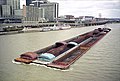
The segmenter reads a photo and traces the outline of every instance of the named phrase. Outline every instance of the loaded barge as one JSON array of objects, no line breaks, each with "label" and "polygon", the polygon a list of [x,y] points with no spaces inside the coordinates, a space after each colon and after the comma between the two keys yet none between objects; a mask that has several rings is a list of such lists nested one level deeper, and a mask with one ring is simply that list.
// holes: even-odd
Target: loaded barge
[{"label": "loaded barge", "polygon": [[45,66],[55,68],[64,70],[69,68],[71,64],[72,64],[77,60],[84,54],[95,44],[109,32],[112,30],[109,28],[98,28],[84,34],[80,35],[77,36],[61,42],[57,42],[54,44],[45,48],[32,52],[27,52],[23,54],[22,54],[17,58],[13,60],[16,62],[18,62],[28,64],[32,63],[36,64],[45,65]]}]

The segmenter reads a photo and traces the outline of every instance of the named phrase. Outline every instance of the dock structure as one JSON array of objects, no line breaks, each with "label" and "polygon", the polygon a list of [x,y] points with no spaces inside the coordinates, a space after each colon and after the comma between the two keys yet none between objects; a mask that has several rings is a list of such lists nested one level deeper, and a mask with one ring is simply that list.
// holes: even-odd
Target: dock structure
[{"label": "dock structure", "polygon": [[[53,26],[59,23],[51,22],[46,22],[44,23],[11,23],[5,24],[1,24],[0,27],[3,27],[8,26],[8,27],[12,26],[21,27],[34,27],[32,28],[45,27]],[[69,25],[74,27],[75,26],[89,26],[100,25],[105,24],[108,22],[106,21],[95,21],[97,22],[92,22],[78,23],[77,24],[74,22],[61,22],[64,23],[69,24]]]},{"label": "dock structure", "polygon": [[[4,35],[15,34],[20,33],[24,33],[26,32],[21,32],[21,30],[23,30],[25,28],[27,28],[31,30],[28,32],[40,32],[40,29],[44,28],[47,27],[45,28],[50,27],[54,27],[52,26],[57,25],[60,23],[54,22],[45,22],[43,23],[12,23],[4,24],[0,24],[0,35]],[[68,22],[59,22],[62,23],[67,24],[71,26],[72,28],[81,27],[88,26],[92,26],[105,24],[108,22],[106,21],[97,21],[95,22],[86,22],[82,23]]]},{"label": "dock structure", "polygon": [[8,26],[8,27],[12,26],[21,27],[35,27],[33,28],[42,27],[46,27],[51,26],[57,23],[8,23],[6,24],[1,24],[0,26],[3,27]]}]

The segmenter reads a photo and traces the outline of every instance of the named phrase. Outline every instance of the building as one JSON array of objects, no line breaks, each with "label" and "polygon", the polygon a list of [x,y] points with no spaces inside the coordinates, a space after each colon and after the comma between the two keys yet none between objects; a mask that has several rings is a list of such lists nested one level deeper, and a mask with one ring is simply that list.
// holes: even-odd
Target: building
[{"label": "building", "polygon": [[81,16],[79,17],[82,22],[87,22],[85,23],[93,21],[95,18],[92,16]]},{"label": "building", "polygon": [[[23,13],[25,18],[25,16],[27,17],[23,20],[28,21],[34,20],[33,21],[35,20],[36,21],[41,21],[41,19],[44,19],[49,21],[53,21],[58,18],[59,6],[59,4],[57,3],[53,3],[49,2],[46,0],[26,0],[26,6],[27,4],[26,9],[24,6]],[[35,13],[34,14],[35,11],[37,12]],[[33,18],[34,16],[35,18],[36,19]],[[37,11],[35,10],[39,10]],[[27,15],[26,13],[27,11]]]},{"label": "building", "polygon": [[14,13],[15,8],[16,9],[20,9],[20,0],[0,0],[0,5],[7,5],[11,7],[11,11],[9,11],[13,14],[11,14],[13,17]]},{"label": "building", "polygon": [[31,3],[35,5],[33,6],[40,7],[41,4],[45,4],[49,2],[46,0],[32,0],[32,2]]},{"label": "building", "polygon": [[59,22],[68,23],[75,23],[75,17],[72,15],[64,15],[57,18],[58,23]]},{"label": "building", "polygon": [[14,16],[17,17],[22,18],[23,16],[23,10],[21,9],[17,9],[19,10],[14,10]]},{"label": "building", "polygon": [[45,10],[43,8],[39,8],[39,22],[46,22],[45,15],[44,14]]},{"label": "building", "polygon": [[45,4],[41,4],[40,7],[44,9],[44,13],[45,17],[44,15],[45,19],[47,19],[49,21],[53,21],[58,18],[59,8],[59,4],[57,3],[47,3]]},{"label": "building", "polygon": [[30,6],[26,6],[24,5],[23,9],[23,13],[24,21],[27,22],[33,22],[31,21],[35,22],[33,21],[38,21],[38,16],[39,10],[38,12],[38,7]]},{"label": "building", "polygon": [[12,15],[14,15],[14,10],[19,9],[20,9],[20,0],[8,0],[6,1],[7,5],[10,5],[12,9]]},{"label": "building", "polygon": [[44,9],[43,8],[39,8],[39,16],[40,18],[44,18]]},{"label": "building", "polygon": [[2,5],[6,5],[6,0],[0,0],[0,17],[2,17]]},{"label": "building", "polygon": [[76,18],[72,15],[64,15],[64,18],[67,19],[74,19]]},{"label": "building", "polygon": [[40,4],[44,4],[48,2],[47,0],[26,0],[26,6],[29,6],[30,4],[34,4],[35,7],[40,7]]},{"label": "building", "polygon": [[11,17],[11,13],[12,15],[11,10],[11,6],[9,5],[1,5],[1,17]]},{"label": "building", "polygon": [[20,0],[0,0],[0,15],[1,19],[0,17],[0,23],[20,23],[22,19],[22,17],[17,16],[21,14],[19,8],[20,10]]},{"label": "building", "polygon": [[29,6],[32,2],[32,0],[26,0],[26,6]]},{"label": "building", "polygon": [[6,0],[0,0],[0,5],[6,5]]},{"label": "building", "polygon": [[[2,17],[6,19],[9,17],[10,21],[13,17],[13,19],[18,18],[22,19],[24,22],[42,22],[47,20],[48,21],[55,21],[58,17],[59,8],[59,4],[57,3],[53,3],[49,2],[46,0],[0,0],[1,3],[0,4],[3,4],[1,5],[0,6],[0,17]],[[20,3],[20,1],[26,2],[26,3],[23,7],[23,9],[20,9],[20,4],[24,5],[22,4],[24,3]],[[25,6],[28,5],[30,6]]]},{"label": "building", "polygon": [[44,20],[44,9],[37,7],[32,6],[34,5],[26,6],[24,4],[23,9],[23,14],[22,12],[23,16],[23,21],[26,22],[37,22],[41,21],[41,23],[43,18]]},{"label": "building", "polygon": [[13,6],[12,7],[12,9],[20,9],[20,0],[7,0],[7,5]]},{"label": "building", "polygon": [[2,17],[2,13],[1,4],[0,7],[0,17]]}]

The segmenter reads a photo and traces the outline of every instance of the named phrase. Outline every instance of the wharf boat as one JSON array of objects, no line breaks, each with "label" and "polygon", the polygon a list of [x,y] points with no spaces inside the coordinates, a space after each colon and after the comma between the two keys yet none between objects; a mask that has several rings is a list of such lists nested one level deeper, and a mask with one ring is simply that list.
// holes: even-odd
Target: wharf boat
[{"label": "wharf boat", "polygon": [[109,32],[112,30],[109,28],[98,28],[84,34],[80,35],[77,36],[63,41],[61,42],[57,42],[54,44],[39,50],[32,52],[27,52],[23,54],[19,55],[21,56],[13,60],[16,62],[24,63],[28,64],[32,63],[36,64],[45,65],[45,66],[59,69],[64,70],[69,68],[71,64],[72,64],[77,60],[84,54],[95,44],[101,39]]}]

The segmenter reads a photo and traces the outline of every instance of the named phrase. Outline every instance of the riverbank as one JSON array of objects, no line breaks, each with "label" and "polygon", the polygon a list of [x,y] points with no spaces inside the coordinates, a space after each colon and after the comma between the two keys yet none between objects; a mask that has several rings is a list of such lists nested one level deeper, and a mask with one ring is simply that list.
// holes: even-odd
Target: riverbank
[{"label": "riverbank", "polygon": [[[0,31],[0,35],[8,35],[15,34],[28,33],[41,32],[43,27],[35,28],[28,27],[24,27],[23,30],[13,31],[1,32]],[[71,28],[65,29],[60,29],[56,31],[64,30],[67,30],[73,28],[77,28],[86,27],[86,26],[71,26]],[[51,30],[49,31],[53,31],[55,30]],[[88,27],[90,26],[87,26],[87,28]],[[96,25],[95,24],[95,26],[96,26]],[[44,28],[45,28],[45,27],[44,26]],[[24,31],[24,29],[25,29],[25,30]],[[47,30],[47,32],[48,32],[48,31]]]},{"label": "riverbank", "polygon": [[[50,24],[44,24],[43,27],[42,27],[38,25],[39,27],[36,27],[34,28],[34,25],[31,25],[32,27],[29,26],[25,26],[26,28],[28,28],[28,30],[22,31],[21,30],[18,30],[18,31],[8,31],[8,32],[4,32],[2,31],[0,32],[0,35],[22,34],[21,33],[34,33],[34,32],[41,32],[42,31],[42,28],[44,27],[44,28],[49,26],[53,26],[54,25],[54,23],[51,23],[51,25]],[[80,26],[71,26],[71,28],[82,28],[82,27],[90,27],[90,26],[101,26],[105,24],[95,24],[95,25],[87,25],[87,26],[84,25],[80,25]],[[109,24],[119,24],[119,23],[107,23],[106,25],[109,25]],[[57,30],[57,31],[60,31],[60,30]],[[19,24],[20,25],[20,24]],[[22,25],[22,24],[21,25]],[[24,27],[24,26],[23,26]],[[33,27],[33,28],[32,28]]]}]

